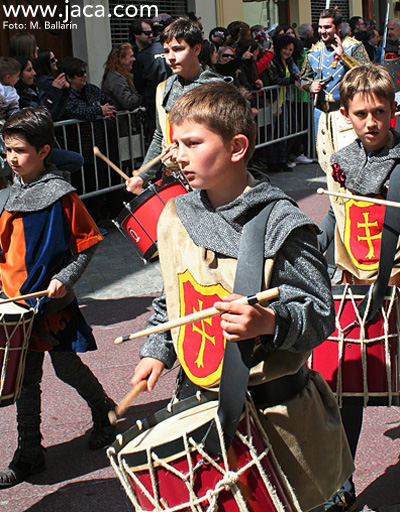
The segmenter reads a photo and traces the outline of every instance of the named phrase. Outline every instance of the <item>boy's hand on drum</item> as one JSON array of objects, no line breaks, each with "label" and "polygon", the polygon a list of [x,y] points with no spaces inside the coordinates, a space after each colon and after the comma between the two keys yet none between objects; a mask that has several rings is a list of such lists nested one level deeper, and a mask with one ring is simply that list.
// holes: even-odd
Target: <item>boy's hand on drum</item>
[{"label": "boy's hand on drum", "polygon": [[130,192],[134,194],[139,194],[144,191],[143,186],[143,179],[138,176],[134,176],[125,182],[126,186],[126,189]]},{"label": "boy's hand on drum", "polygon": [[223,298],[221,302],[216,302],[213,306],[221,312],[221,326],[225,338],[229,341],[241,341],[256,337],[260,335],[275,333],[275,312],[258,304],[253,306],[241,304],[231,302],[241,297],[239,294],[233,294]]},{"label": "boy's hand on drum", "polygon": [[60,281],[56,279],[52,279],[49,284],[48,288],[47,289],[47,296],[52,299],[60,298],[64,297],[67,293],[67,289],[66,288]]},{"label": "boy's hand on drum", "polygon": [[136,386],[140,381],[147,379],[147,389],[150,393],[152,391],[160,376],[165,367],[164,363],[157,359],[149,357],[144,357],[140,362],[135,368],[135,372],[131,380],[132,386]]}]

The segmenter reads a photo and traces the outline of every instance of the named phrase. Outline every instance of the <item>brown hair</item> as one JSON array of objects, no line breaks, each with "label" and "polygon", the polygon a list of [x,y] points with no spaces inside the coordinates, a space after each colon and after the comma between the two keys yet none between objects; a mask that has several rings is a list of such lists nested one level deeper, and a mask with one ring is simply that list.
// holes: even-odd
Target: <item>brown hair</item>
[{"label": "brown hair", "polygon": [[356,66],[348,71],[340,83],[339,89],[341,105],[348,110],[349,101],[353,99],[357,93],[366,94],[373,94],[381,98],[387,99],[392,104],[395,96],[393,81],[388,71],[383,65],[374,64]]},{"label": "brown hair", "polygon": [[197,23],[194,22],[187,17],[182,16],[173,21],[164,31],[160,36],[160,40],[161,44],[169,43],[175,38],[179,42],[184,41],[192,48],[197,44],[202,44],[203,39],[202,32]]},{"label": "brown hair", "polygon": [[13,75],[17,73],[19,74],[21,70],[21,64],[16,59],[9,57],[0,57],[0,81],[1,81],[8,75]]},{"label": "brown hair", "polygon": [[246,153],[246,162],[250,158],[254,150],[256,131],[256,127],[249,100],[244,94],[232,84],[217,80],[213,80],[190,91],[178,98],[170,112],[170,123],[179,125],[184,121],[192,121],[204,125],[221,136],[225,142],[231,141],[236,134],[243,134],[249,139],[249,147]]},{"label": "brown hair", "polygon": [[121,64],[119,59],[125,57],[129,51],[132,51],[132,46],[129,42],[125,42],[113,48],[109,54],[106,62],[104,65],[105,69],[101,85],[103,85],[110,70],[118,73],[122,75],[127,80],[131,87],[133,87],[133,77],[131,73],[124,68]]}]

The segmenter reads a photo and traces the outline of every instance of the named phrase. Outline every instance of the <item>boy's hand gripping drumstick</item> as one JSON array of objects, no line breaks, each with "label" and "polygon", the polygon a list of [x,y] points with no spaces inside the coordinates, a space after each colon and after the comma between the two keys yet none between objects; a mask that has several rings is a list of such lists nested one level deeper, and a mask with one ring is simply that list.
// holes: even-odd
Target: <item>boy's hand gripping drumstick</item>
[{"label": "boy's hand gripping drumstick", "polygon": [[142,392],[146,390],[147,386],[147,379],[140,381],[137,385],[132,388],[116,407],[108,412],[108,417],[111,424],[114,425],[116,424],[118,418],[122,416],[129,407],[132,401]]},{"label": "boy's hand gripping drumstick", "polygon": [[[180,318],[140,331],[134,334],[116,338],[114,342],[116,344],[120,344],[126,341],[135,339],[152,334],[165,331],[212,317],[220,315],[222,313],[214,307],[212,307],[202,311],[196,312]],[[231,302],[233,303],[254,305],[261,302],[270,300],[279,297],[279,288],[276,287],[271,289],[260,292],[252,296],[243,297]]]}]

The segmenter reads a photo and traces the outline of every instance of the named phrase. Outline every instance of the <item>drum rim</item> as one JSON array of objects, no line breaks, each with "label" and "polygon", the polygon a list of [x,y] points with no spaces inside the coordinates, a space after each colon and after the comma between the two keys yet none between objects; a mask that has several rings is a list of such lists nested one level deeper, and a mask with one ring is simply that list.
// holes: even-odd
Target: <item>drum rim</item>
[{"label": "drum rim", "polygon": [[[141,421],[141,428],[135,425],[119,436],[117,436],[117,440],[111,445],[113,456],[117,456],[126,446],[139,435],[160,423],[164,420],[202,404],[209,402],[218,402],[218,394],[210,391],[201,391],[199,398],[196,395],[172,404],[170,413],[167,406]],[[182,437],[181,437],[151,448],[157,456],[163,459],[167,457],[178,456],[181,452],[185,452]],[[139,451],[121,456],[126,463],[131,467],[140,468],[147,466],[147,454],[145,449]],[[209,421],[191,431],[190,435],[196,442],[200,442],[203,438],[207,431],[211,422]],[[122,443],[118,440],[122,438]]]},{"label": "drum rim", "polygon": [[20,314],[16,313],[2,313],[0,308],[0,322],[5,322],[16,323],[20,320],[30,320],[34,316],[35,312],[33,308],[24,304],[17,303],[15,304],[23,310]]},{"label": "drum rim", "polygon": [[125,205],[117,217],[115,221],[122,225],[126,218],[134,212],[145,202],[154,195],[154,190],[158,192],[163,189],[167,186],[168,187],[175,183],[180,185],[184,188],[182,184],[177,179],[172,176],[166,176],[152,184],[152,186],[148,187],[142,192],[131,200],[129,203],[130,211]]}]

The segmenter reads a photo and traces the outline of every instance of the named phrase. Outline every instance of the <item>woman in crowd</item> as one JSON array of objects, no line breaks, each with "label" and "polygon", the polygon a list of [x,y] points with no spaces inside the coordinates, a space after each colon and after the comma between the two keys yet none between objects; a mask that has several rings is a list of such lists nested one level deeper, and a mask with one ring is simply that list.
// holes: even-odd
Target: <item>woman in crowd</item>
[{"label": "woman in crowd", "polygon": [[[64,104],[60,104],[58,92],[65,86],[67,91],[69,86],[68,83],[64,84],[65,79],[59,77],[53,81],[57,84],[50,88],[54,90],[53,95],[40,90],[34,82],[36,73],[33,67],[31,60],[26,57],[15,57],[21,65],[21,71],[19,79],[15,87],[20,97],[19,104],[20,108],[45,106],[51,114],[53,118],[59,118],[64,110],[68,96],[64,99]],[[53,148],[50,158],[50,162],[54,164],[60,170],[72,173],[77,171],[84,165],[84,158],[78,153],[57,148]]]},{"label": "woman in crowd", "polygon": [[35,37],[34,35],[27,32],[18,32],[10,38],[9,45],[9,55],[13,57],[17,56],[28,57],[32,61],[37,58],[37,54],[38,48]]},{"label": "woman in crowd", "polygon": [[126,42],[112,49],[104,66],[105,69],[101,86],[103,92],[111,99],[117,110],[127,110],[132,111],[141,105],[141,97],[137,92],[133,80],[133,76],[131,72],[133,62],[135,59],[132,47],[130,43]]}]

